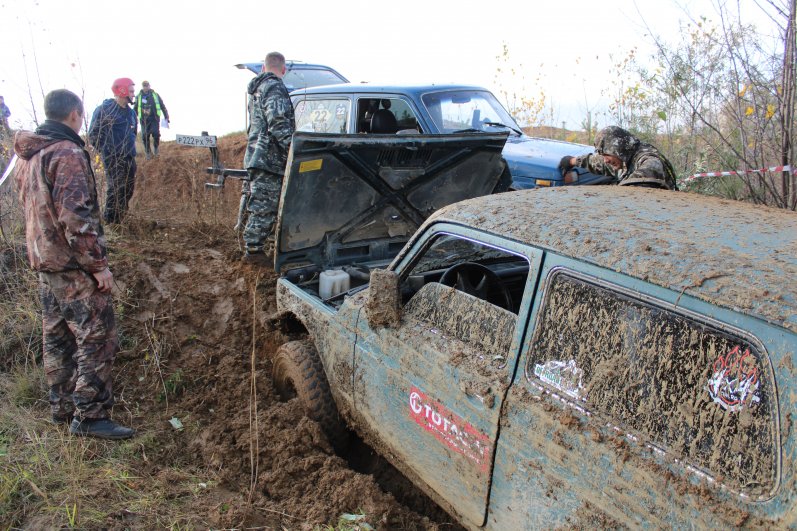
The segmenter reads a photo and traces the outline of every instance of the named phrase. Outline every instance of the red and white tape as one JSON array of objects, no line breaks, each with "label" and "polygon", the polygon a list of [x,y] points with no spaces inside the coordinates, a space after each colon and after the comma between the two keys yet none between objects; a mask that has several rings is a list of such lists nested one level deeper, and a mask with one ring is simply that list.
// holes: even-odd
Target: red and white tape
[{"label": "red and white tape", "polygon": [[791,165],[787,165],[783,166],[779,166],[743,171],[734,171],[712,172],[694,174],[684,179],[684,183],[702,177],[712,177],[725,176],[740,175],[752,173],[777,172],[792,172],[797,175],[797,169],[792,170]]}]

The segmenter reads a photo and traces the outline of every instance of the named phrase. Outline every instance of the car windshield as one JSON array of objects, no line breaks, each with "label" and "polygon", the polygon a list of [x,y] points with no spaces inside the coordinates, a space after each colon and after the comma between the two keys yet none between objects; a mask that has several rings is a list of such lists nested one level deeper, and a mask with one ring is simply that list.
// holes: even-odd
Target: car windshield
[{"label": "car windshield", "polygon": [[448,133],[468,129],[493,132],[503,124],[512,129],[520,129],[514,120],[490,92],[479,90],[451,90],[449,91],[435,92],[424,94],[422,100],[440,133]]}]

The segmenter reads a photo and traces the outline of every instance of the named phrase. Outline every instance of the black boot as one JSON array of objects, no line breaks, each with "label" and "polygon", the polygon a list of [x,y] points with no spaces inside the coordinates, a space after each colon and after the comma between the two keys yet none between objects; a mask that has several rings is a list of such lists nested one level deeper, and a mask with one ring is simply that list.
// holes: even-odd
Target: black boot
[{"label": "black boot", "polygon": [[70,433],[73,435],[91,437],[102,439],[114,440],[132,438],[135,434],[135,430],[118,424],[107,418],[101,419],[85,419],[81,420],[74,418],[70,426]]},{"label": "black boot", "polygon": [[73,419],[73,413],[52,413],[51,420],[52,423],[57,425],[64,424],[69,424]]}]

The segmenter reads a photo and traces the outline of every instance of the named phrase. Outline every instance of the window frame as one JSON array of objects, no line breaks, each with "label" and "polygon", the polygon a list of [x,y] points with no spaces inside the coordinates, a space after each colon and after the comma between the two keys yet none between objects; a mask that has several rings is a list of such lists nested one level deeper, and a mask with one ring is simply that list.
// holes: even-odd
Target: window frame
[{"label": "window frame", "polygon": [[512,381],[517,371],[517,364],[522,358],[527,347],[527,337],[532,329],[529,325],[536,299],[541,272],[543,268],[543,250],[513,240],[509,240],[478,229],[448,222],[441,221],[429,225],[423,233],[409,243],[410,247],[387,268],[397,273],[399,284],[404,282],[421,254],[425,252],[431,241],[439,234],[455,236],[499,249],[526,259],[529,265],[529,272],[517,316],[517,324],[512,345],[512,355],[499,364],[501,369],[512,365],[511,377]]}]

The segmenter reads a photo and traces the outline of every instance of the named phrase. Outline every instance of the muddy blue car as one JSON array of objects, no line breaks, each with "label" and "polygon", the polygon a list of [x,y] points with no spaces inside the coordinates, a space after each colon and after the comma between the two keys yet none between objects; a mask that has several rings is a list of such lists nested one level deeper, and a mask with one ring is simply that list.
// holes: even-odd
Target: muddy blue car
[{"label": "muddy blue car", "polygon": [[574,156],[592,152],[591,146],[527,136],[492,93],[481,87],[461,85],[386,85],[345,83],[293,91],[291,97],[296,113],[297,131],[336,134],[415,134],[486,133],[505,132],[509,134],[503,153],[514,189],[597,183],[605,178],[578,169],[562,176],[556,167],[564,155]]},{"label": "muddy blue car", "polygon": [[410,138],[404,150],[353,136],[298,134],[294,141],[282,194],[275,263],[280,275],[276,295],[282,323],[305,335],[282,346],[273,357],[275,386],[285,397],[296,396],[338,445],[344,422],[468,529],[517,529],[606,527],[793,528],[797,525],[797,381],[797,217],[795,213],[678,192],[610,186],[549,188],[483,195],[500,177],[501,136],[476,146],[468,133],[436,146],[433,134]]}]

